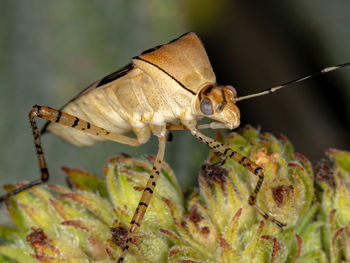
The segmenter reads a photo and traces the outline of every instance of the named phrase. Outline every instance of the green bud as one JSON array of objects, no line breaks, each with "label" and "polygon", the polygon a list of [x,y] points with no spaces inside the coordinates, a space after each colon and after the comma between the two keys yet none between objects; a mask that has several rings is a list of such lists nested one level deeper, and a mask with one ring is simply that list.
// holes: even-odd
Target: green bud
[{"label": "green bud", "polygon": [[322,160],[317,166],[316,180],[321,189],[320,200],[321,198],[320,217],[324,222],[322,229],[322,240],[325,252],[326,252],[329,262],[350,262],[350,153],[333,149],[326,151],[330,160]]},{"label": "green bud", "polygon": [[[312,221],[318,208],[313,203],[314,188],[312,168],[307,158],[293,152],[293,148],[288,140],[284,137],[278,139],[270,134],[261,134],[250,126],[246,126],[240,133],[232,133],[223,139],[219,134],[217,139],[254,161],[264,169],[265,179],[258,195],[257,202],[258,206],[281,222],[288,224],[283,232],[274,222],[266,221],[247,202],[250,193],[254,190],[257,178],[238,163],[228,159],[222,167],[212,166],[220,160],[216,154],[211,153],[207,163],[203,165],[199,178],[200,189],[199,193],[194,192],[187,201],[188,208],[182,223],[177,224],[177,230],[173,235],[173,240],[178,244],[171,249],[170,256],[171,262],[180,262],[188,260],[188,262],[293,262],[307,262],[311,259],[316,261],[324,255],[320,250],[320,226]],[[310,233],[311,232],[319,239],[316,243]],[[311,242],[313,246],[306,246]]]},{"label": "green bud", "polygon": [[[7,200],[6,205],[9,214],[17,228],[11,228],[3,225],[0,229],[0,233],[5,242],[0,247],[0,262],[50,262],[112,262],[117,259],[124,244],[123,238],[127,232],[130,220],[138,203],[147,180],[152,169],[152,163],[148,161],[122,157],[110,158],[105,168],[105,182],[97,177],[80,170],[63,168],[68,177],[70,188],[52,185],[45,187],[35,187],[29,191],[25,191]],[[161,262],[166,261],[171,243],[159,230],[166,229],[175,230],[175,224],[172,219],[169,207],[170,204],[177,217],[182,217],[183,211],[183,197],[174,175],[168,164],[163,164],[160,177],[150,205],[141,227],[136,233],[132,241],[132,245],[126,258],[127,262],[143,262],[146,258],[150,261]],[[8,192],[15,187],[9,185],[4,187]]]},{"label": "green bud", "polygon": [[[336,150],[327,151],[329,160],[320,162],[316,167],[315,177],[310,163],[302,154],[295,153],[291,144],[285,136],[277,138],[267,133],[262,133],[247,125],[238,132],[231,133],[224,137],[218,132],[217,139],[250,159],[263,168],[264,181],[257,196],[256,205],[270,216],[286,225],[283,230],[275,223],[264,219],[247,201],[255,187],[258,178],[238,163],[228,158],[221,166],[223,157],[212,152],[199,171],[199,189],[190,189],[184,196],[171,169],[164,162],[153,197],[140,227],[133,236],[125,262],[176,262],[180,263],[211,262],[297,262],[350,262],[350,153]],[[6,201],[6,207],[15,227],[0,226],[0,262],[115,262],[121,253],[131,220],[153,167],[154,156],[141,161],[124,155],[109,160],[104,170],[104,180],[77,169],[63,168],[68,177],[69,187],[50,185],[22,192]],[[6,185],[4,190],[11,191],[16,186]]]}]

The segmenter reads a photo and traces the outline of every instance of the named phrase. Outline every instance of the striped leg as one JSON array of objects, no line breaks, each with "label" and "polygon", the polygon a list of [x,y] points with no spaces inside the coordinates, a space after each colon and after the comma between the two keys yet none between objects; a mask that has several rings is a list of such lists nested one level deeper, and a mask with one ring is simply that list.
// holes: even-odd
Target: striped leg
[{"label": "striped leg", "polygon": [[80,130],[84,132],[110,140],[129,145],[134,146],[141,145],[137,139],[128,137],[123,135],[111,132],[97,126],[88,122],[66,113],[44,106],[39,106],[35,105],[29,114],[29,118],[32,129],[36,151],[40,167],[41,174],[41,178],[31,182],[16,189],[0,197],[0,203],[8,198],[34,186],[39,185],[45,182],[49,179],[48,169],[46,163],[41,144],[39,128],[38,130],[35,119],[37,117],[41,118]]},{"label": "striped leg", "polygon": [[269,215],[259,207],[256,203],[257,195],[260,189],[264,179],[263,169],[252,161],[246,157],[224,145],[223,144],[208,137],[196,129],[191,129],[192,135],[205,143],[209,148],[218,153],[220,153],[232,159],[240,164],[252,173],[258,177],[258,180],[254,190],[250,195],[248,201],[250,205],[254,207],[256,211],[262,215],[265,219],[273,222],[282,229],[285,225],[277,220],[273,217]]},{"label": "striped leg", "polygon": [[126,243],[122,251],[122,253],[118,260],[118,263],[123,262],[129,248],[132,238],[134,231],[139,227],[146,212],[148,206],[151,200],[156,184],[158,178],[161,170],[161,165],[163,161],[164,157],[165,148],[166,142],[166,137],[158,137],[159,143],[159,147],[157,155],[149,178],[146,186],[143,192],[142,196],[138,205],[131,221],[126,240]]},{"label": "striped leg", "polygon": [[29,114],[29,118],[31,126],[34,139],[34,142],[40,167],[41,174],[41,178],[31,182],[16,189],[0,197],[0,202],[7,200],[8,198],[21,192],[34,186],[41,184],[45,182],[49,179],[49,176],[47,167],[41,144],[40,138],[40,134],[39,129],[38,129],[36,124],[35,117],[37,117],[37,113],[33,109]]}]

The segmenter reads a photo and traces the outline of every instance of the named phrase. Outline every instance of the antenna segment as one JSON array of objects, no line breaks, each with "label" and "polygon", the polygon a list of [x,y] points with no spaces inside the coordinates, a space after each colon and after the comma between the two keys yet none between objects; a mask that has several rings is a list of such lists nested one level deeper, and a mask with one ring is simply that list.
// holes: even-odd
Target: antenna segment
[{"label": "antenna segment", "polygon": [[281,85],[264,90],[260,92],[244,96],[239,97],[235,99],[236,102],[261,96],[269,94],[286,87],[294,84],[300,82],[307,80],[326,73],[340,69],[345,67],[350,66],[350,61],[346,63],[340,64],[335,66],[327,67],[315,73],[287,82]]}]

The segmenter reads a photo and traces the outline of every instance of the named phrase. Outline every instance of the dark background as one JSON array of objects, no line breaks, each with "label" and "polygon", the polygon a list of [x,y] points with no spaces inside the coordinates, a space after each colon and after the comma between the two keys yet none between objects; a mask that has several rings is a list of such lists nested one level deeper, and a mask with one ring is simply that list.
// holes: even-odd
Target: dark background
[{"label": "dark background", "polygon": [[[271,1],[189,0],[178,1],[162,0],[114,1],[54,0],[1,0],[0,5],[0,154],[0,184],[17,182],[21,180],[32,180],[40,177],[27,116],[32,106],[38,104],[59,108],[92,82],[112,72],[128,63],[130,58],[155,45],[166,43],[189,30],[197,32],[204,43],[219,83],[235,85],[239,95],[250,94],[314,72],[324,67],[350,61],[350,1],[331,2],[324,0]],[[304,154],[314,163],[322,157],[326,148],[350,149],[349,129],[350,125],[350,67],[303,83],[271,95],[239,103],[243,124],[249,123],[277,136],[282,133],[288,136],[295,146],[295,150]],[[154,138],[144,146],[134,148],[109,142],[101,143],[89,148],[77,148],[64,142],[49,133],[42,139],[51,175],[50,182],[64,183],[62,166],[82,169],[101,176],[107,159],[122,152],[141,157],[157,152]],[[205,146],[184,132],[174,132],[174,141],[168,144],[166,159],[174,169],[182,186],[196,184],[198,169],[208,152]]]}]

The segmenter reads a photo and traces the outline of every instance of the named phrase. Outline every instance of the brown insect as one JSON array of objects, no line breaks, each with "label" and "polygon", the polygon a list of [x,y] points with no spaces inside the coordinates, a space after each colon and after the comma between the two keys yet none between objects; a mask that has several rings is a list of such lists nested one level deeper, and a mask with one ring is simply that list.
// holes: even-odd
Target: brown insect
[{"label": "brown insect", "polygon": [[[45,106],[34,106],[29,114],[38,159],[42,177],[0,197],[0,202],[20,192],[47,181],[49,177],[48,171],[40,140],[40,133],[36,125],[36,117],[43,118],[49,121],[43,130],[48,130],[69,142],[78,146],[90,145],[103,140],[109,140],[133,146],[137,146],[145,143],[149,140],[151,133],[158,137],[159,144],[156,158],[148,181],[130,224],[125,246],[118,262],[122,262],[128,250],[133,233],[140,225],[149,204],[155,188],[164,156],[167,130],[189,130],[193,136],[204,142],[211,150],[225,157],[232,158],[258,177],[254,191],[250,194],[248,201],[265,219],[273,222],[282,229],[285,225],[258,207],[256,203],[258,193],[264,180],[263,169],[249,159],[219,142],[212,139],[203,134],[200,130],[208,128],[214,129],[221,128],[234,129],[240,125],[240,111],[236,105],[237,101],[267,94],[300,81],[350,65],[350,62],[332,67],[326,68],[319,72],[252,95],[237,98],[235,89],[231,86],[218,85],[212,68],[205,50],[200,40],[195,33],[188,33],[166,44],[150,49],[133,58],[130,64],[119,70],[94,83],[69,102],[60,110],[53,109]],[[211,118],[214,122],[202,125],[197,125],[197,121],[204,117]],[[125,136],[130,132],[134,132],[136,138]]]}]

